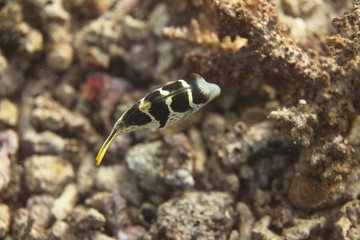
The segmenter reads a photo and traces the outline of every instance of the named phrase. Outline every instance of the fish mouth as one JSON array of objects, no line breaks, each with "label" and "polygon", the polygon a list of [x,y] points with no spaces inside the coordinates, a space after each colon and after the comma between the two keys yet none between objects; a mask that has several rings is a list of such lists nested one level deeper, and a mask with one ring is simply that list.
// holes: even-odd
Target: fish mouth
[{"label": "fish mouth", "polygon": [[210,98],[209,102],[210,101],[217,97],[221,94],[221,89],[217,84],[211,83],[207,83],[209,84],[208,87],[209,85],[210,94]]}]

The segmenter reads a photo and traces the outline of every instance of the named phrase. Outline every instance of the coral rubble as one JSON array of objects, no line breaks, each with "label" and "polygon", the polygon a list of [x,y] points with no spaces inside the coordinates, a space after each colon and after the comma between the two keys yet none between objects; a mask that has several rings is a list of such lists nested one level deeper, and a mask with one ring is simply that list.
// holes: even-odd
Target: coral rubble
[{"label": "coral rubble", "polygon": [[232,225],[234,220],[231,216],[234,215],[234,210],[232,206],[233,200],[231,196],[225,193],[215,191],[209,194],[200,192],[186,192],[183,197],[179,199],[173,199],[160,205],[158,209],[157,218],[157,222],[152,227],[158,238],[167,239],[189,239],[193,238],[200,239],[226,239],[226,236]]},{"label": "coral rubble", "polygon": [[[176,0],[172,1],[154,0],[0,0],[0,239],[215,239],[359,239],[360,153],[360,4],[358,0]],[[192,72],[200,73],[207,81],[216,83],[222,87],[222,96],[181,123],[165,130],[148,129],[115,137],[101,166],[95,166],[95,156],[105,138],[120,115],[148,92],[166,82],[184,77]]]}]

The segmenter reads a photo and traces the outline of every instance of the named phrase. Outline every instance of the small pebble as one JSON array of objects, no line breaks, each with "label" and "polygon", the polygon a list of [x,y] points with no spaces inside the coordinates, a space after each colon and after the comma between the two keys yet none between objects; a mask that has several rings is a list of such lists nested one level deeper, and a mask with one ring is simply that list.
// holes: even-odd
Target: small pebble
[{"label": "small pebble", "polygon": [[351,221],[347,218],[342,216],[334,225],[334,227],[332,233],[333,239],[347,239],[348,237],[348,233],[352,225]]},{"label": "small pebble", "polygon": [[61,137],[53,132],[47,130],[42,132],[38,133],[33,130],[27,130],[22,136],[22,143],[28,154],[53,155],[57,155],[60,157],[67,159],[72,160],[73,163],[77,164],[79,160],[81,160],[86,151],[86,147],[85,143],[80,140],[73,138],[70,139]]},{"label": "small pebble", "polygon": [[106,218],[106,228],[111,230],[113,236],[117,235],[119,231],[123,230],[125,226],[132,225],[130,218],[129,220],[127,205],[126,200],[121,196],[117,190],[110,192],[99,192],[95,194],[89,198],[85,200],[86,205],[96,209],[102,213]]},{"label": "small pebble", "polygon": [[54,194],[58,194],[62,192],[64,185],[73,180],[75,175],[73,167],[69,161],[56,156],[48,155],[33,155],[25,160],[25,183],[28,189],[32,192],[46,192]]},{"label": "small pebble", "polygon": [[294,206],[304,210],[309,210],[313,209],[317,207],[327,199],[328,190],[325,184],[311,177],[303,176],[297,176],[293,181],[289,189],[288,195],[291,202]]},{"label": "small pebble", "polygon": [[136,205],[140,205],[140,199],[142,198],[142,194],[139,190],[137,185],[137,181],[135,177],[128,169],[124,164],[118,164],[110,166],[101,166],[97,170],[94,176],[95,185],[98,189],[107,191],[111,191],[115,189],[119,190],[121,195]]},{"label": "small pebble", "polygon": [[78,228],[85,231],[100,229],[105,225],[106,219],[103,214],[102,214],[97,210],[93,208],[89,208],[82,206],[76,206],[72,212],[72,216],[73,224]]},{"label": "small pebble", "polygon": [[146,22],[134,18],[129,15],[126,15],[123,20],[123,30],[125,35],[129,40],[134,41],[139,41],[144,40],[149,37],[149,30],[146,25]]},{"label": "small pebble", "polygon": [[[116,240],[118,239],[123,240],[119,238],[114,238],[107,235],[101,232],[97,231],[96,230],[92,237],[92,240]],[[131,239],[123,239],[126,240],[133,240]]]},{"label": "small pebble", "polygon": [[9,206],[4,203],[0,203],[0,238],[1,238],[5,237],[8,232],[9,232],[10,224],[11,219],[10,210]]},{"label": "small pebble", "polygon": [[71,66],[73,59],[74,52],[73,48],[70,43],[64,42],[59,42],[52,45],[50,51],[48,52],[47,61],[50,67],[55,70],[58,71],[62,71],[67,70]]},{"label": "small pebble", "polygon": [[19,147],[19,140],[18,136],[16,132],[12,130],[7,130],[0,132],[0,192],[2,192],[7,188],[10,181],[12,177],[11,173],[11,169],[13,164],[15,164],[11,162],[16,162],[15,157]]},{"label": "small pebble", "polygon": [[52,206],[53,208],[54,199],[55,198],[48,194],[43,194],[39,195],[33,195],[27,200],[26,207],[32,219],[32,225],[38,227],[43,229],[41,230],[45,230],[46,227],[50,226],[50,222],[52,218],[51,211]]},{"label": "small pebble", "polygon": [[75,184],[69,184],[65,187],[64,191],[60,197],[55,200],[52,208],[51,211],[54,216],[57,220],[64,220],[73,210],[78,198],[78,192],[77,188]]},{"label": "small pebble", "polygon": [[309,219],[303,219],[295,218],[293,221],[294,226],[284,229],[283,232],[285,239],[293,240],[302,239],[307,239],[310,237],[311,231],[312,231],[319,228],[324,227],[325,223],[325,217],[319,217],[321,218]]},{"label": "small pebble", "polygon": [[145,189],[149,190],[153,192],[165,192],[164,185],[161,179],[161,172],[164,168],[165,161],[164,156],[164,144],[160,141],[156,141],[148,143],[140,144],[130,147],[126,154],[125,158],[129,168],[133,173],[136,176],[140,179],[140,185]]},{"label": "small pebble", "polygon": [[126,240],[130,239],[132,240],[143,239],[146,233],[146,231],[144,227],[137,225],[133,226],[130,226],[123,230],[120,230],[117,234],[118,239],[122,240]]},{"label": "small pebble", "polygon": [[267,215],[255,222],[252,231],[252,239],[255,240],[285,240],[285,238],[276,234],[272,231],[269,228],[269,226],[271,221],[271,217]]},{"label": "small pebble", "polygon": [[17,105],[13,103],[7,99],[4,99],[0,101],[0,123],[13,127],[17,125],[19,116],[19,111]]},{"label": "small pebble", "polygon": [[15,239],[26,239],[26,237],[28,234],[31,227],[31,219],[29,211],[23,208],[20,208],[15,211],[14,218],[12,226],[12,235],[13,235]]},{"label": "small pebble", "polygon": [[75,239],[75,236],[72,235],[72,231],[71,227],[67,222],[59,220],[57,220],[53,225],[50,230],[50,235],[51,239],[58,240],[64,240]]},{"label": "small pebble", "polygon": [[81,195],[85,195],[91,192],[94,186],[95,179],[94,176],[97,173],[98,169],[96,169],[94,162],[93,164],[94,156],[90,154],[88,154],[84,157],[83,157],[79,167],[76,173],[77,187],[78,190]]},{"label": "small pebble", "polygon": [[246,204],[242,202],[238,202],[236,205],[236,210],[239,216],[239,235],[240,239],[245,240],[251,240],[251,232],[253,225],[255,219],[250,209]]}]

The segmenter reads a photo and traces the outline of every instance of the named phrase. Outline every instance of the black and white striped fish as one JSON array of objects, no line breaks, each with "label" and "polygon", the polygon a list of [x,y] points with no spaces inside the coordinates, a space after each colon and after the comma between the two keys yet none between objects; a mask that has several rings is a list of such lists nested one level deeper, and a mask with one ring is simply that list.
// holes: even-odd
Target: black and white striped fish
[{"label": "black and white striped fish", "polygon": [[169,83],[155,90],[151,93],[137,102],[120,117],[115,124],[110,134],[102,146],[96,158],[97,164],[98,166],[100,164],[111,142],[115,136],[125,133],[134,131],[143,128],[161,128],[175,124],[177,122],[186,116],[197,111],[216,97],[220,95],[221,91],[220,87],[215,84],[206,82],[204,78],[198,74],[192,73],[189,78],[177,80]]}]

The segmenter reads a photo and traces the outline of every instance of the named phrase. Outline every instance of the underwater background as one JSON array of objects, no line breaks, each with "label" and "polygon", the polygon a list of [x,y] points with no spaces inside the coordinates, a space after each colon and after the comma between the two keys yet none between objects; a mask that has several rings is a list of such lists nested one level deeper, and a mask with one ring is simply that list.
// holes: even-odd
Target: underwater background
[{"label": "underwater background", "polygon": [[[254,240],[259,239],[360,239],[360,20],[360,0],[54,0],[0,0],[0,239],[53,240],[89,239],[93,240],[188,239]],[[221,86],[221,95],[195,113],[173,126],[163,129],[145,129],[115,137],[100,166],[96,166],[96,155],[118,118],[137,101],[158,87],[172,81],[188,77],[192,73],[198,73],[207,81]]]}]

